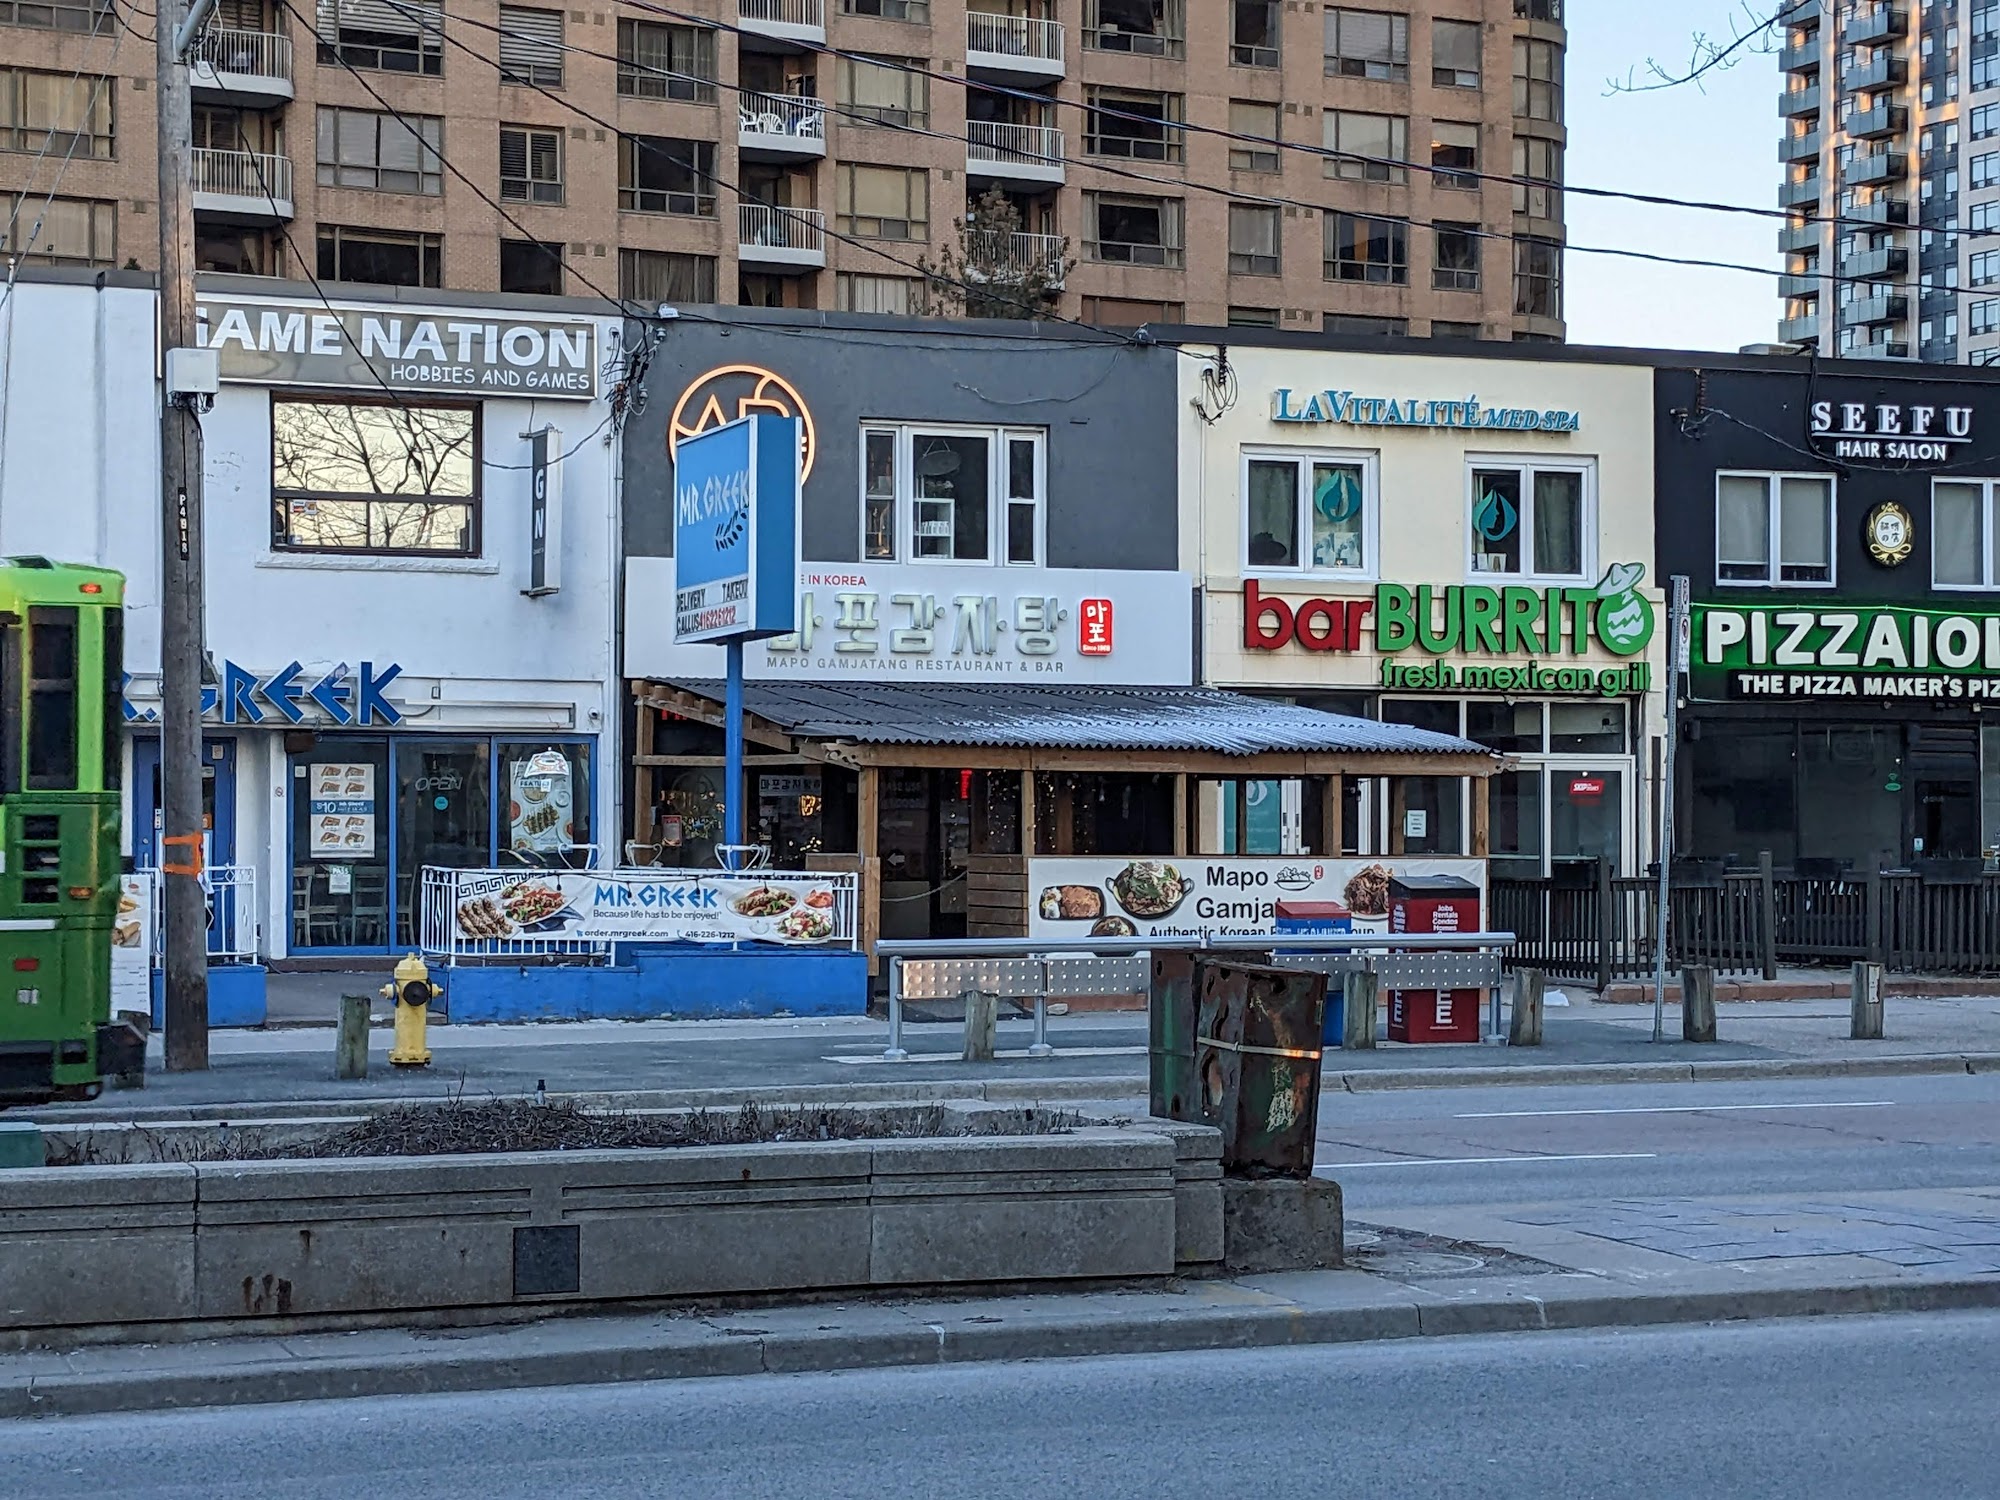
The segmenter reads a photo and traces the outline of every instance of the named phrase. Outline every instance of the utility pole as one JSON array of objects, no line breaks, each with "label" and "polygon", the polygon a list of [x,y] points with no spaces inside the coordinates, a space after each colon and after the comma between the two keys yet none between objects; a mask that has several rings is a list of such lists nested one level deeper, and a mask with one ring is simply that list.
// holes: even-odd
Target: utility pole
[{"label": "utility pole", "polygon": [[[206,902],[201,880],[204,845],[201,682],[204,624],[202,569],[202,440],[195,395],[175,391],[170,379],[163,388],[160,430],[162,489],[161,661],[162,824],[158,855],[164,895],[165,1060],[168,1070],[200,1070],[209,1066]],[[173,352],[196,346],[190,90],[185,54],[212,0],[198,0],[191,16],[183,0],[158,0],[156,7],[160,257],[159,327],[168,367]]]}]

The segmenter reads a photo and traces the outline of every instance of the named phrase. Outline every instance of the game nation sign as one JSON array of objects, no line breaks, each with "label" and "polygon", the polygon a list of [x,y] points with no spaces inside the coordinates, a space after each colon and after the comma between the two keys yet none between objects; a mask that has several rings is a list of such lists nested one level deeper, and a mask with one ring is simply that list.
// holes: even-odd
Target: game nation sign
[{"label": "game nation sign", "polygon": [[1899,607],[1814,607],[1696,604],[1693,609],[1692,690],[1696,697],[1707,699],[1865,699],[2000,700],[2000,613]]}]

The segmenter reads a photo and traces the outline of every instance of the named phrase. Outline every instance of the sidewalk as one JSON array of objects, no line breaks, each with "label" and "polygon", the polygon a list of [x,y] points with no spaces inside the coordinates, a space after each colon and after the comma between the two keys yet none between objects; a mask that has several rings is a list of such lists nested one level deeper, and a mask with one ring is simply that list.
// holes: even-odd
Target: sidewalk
[{"label": "sidewalk", "polygon": [[405,1328],[329,1334],[259,1333],[189,1344],[112,1346],[0,1355],[0,1418],[604,1382],[1323,1343],[1468,1334],[2000,1306],[2000,1188],[1749,1200],[1672,1200],[1546,1209],[1403,1211],[1348,1223],[1351,1269],[1232,1277],[1145,1289],[807,1305],[444,1329]]}]

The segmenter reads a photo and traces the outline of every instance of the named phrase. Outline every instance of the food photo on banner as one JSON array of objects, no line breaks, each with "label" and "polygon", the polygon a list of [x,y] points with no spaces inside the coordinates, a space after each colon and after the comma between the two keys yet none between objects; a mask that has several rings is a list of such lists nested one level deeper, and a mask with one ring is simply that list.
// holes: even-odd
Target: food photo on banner
[{"label": "food photo on banner", "polygon": [[515,940],[633,942],[766,942],[793,945],[850,942],[852,937],[852,893],[825,876],[768,872],[742,877],[696,874],[650,879],[626,873],[548,872],[527,876],[497,872],[459,875],[454,888],[454,929],[461,941]]}]

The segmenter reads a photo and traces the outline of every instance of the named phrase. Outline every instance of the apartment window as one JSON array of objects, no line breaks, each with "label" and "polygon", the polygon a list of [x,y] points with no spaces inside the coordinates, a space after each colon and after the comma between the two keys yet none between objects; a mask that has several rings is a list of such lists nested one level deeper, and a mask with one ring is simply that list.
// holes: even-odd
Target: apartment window
[{"label": "apartment window", "polygon": [[1276,329],[1279,325],[1279,314],[1277,309],[1232,305],[1227,310],[1226,320],[1228,326]]},{"label": "apartment window", "polygon": [[1516,117],[1555,122],[1562,120],[1563,49],[1554,42],[1518,36],[1514,41],[1513,113]]},{"label": "apartment window", "polygon": [[915,278],[841,272],[836,277],[837,308],[841,311],[908,316],[920,311],[923,304],[923,282]]},{"label": "apartment window", "polygon": [[918,24],[928,24],[930,17],[929,0],[841,0],[842,14],[872,17]]},{"label": "apartment window", "polygon": [[717,301],[717,258],[701,255],[622,248],[619,253],[619,292],[621,299],[655,305],[665,303],[712,304]]},{"label": "apartment window", "polygon": [[1091,87],[1086,92],[1087,103],[1085,149],[1087,154],[1177,163],[1184,159],[1183,96],[1174,93],[1132,91]]},{"label": "apartment window", "polygon": [[556,89],[563,87],[564,57],[564,16],[562,11],[500,5],[498,16],[498,63],[502,82]]},{"label": "apartment window", "polygon": [[1593,502],[1591,466],[1477,461],[1469,465],[1471,572],[1481,574],[1552,578],[1585,578],[1591,575],[1589,511]]},{"label": "apartment window", "polygon": [[[908,426],[868,423],[862,438],[864,551],[868,560],[950,561],[1033,565],[1039,560],[1046,432],[1038,429]],[[1039,626],[1009,621],[1019,629],[1053,629],[1053,619]],[[937,620],[912,620],[912,629],[931,630]]]},{"label": "apartment window", "polygon": [[1332,211],[1324,216],[1323,276],[1328,280],[1363,282],[1390,285],[1408,285],[1408,226],[1404,221]]},{"label": "apartment window", "polygon": [[1563,20],[1563,0],[1514,0],[1513,11],[1515,19],[1541,20],[1561,24]]},{"label": "apartment window", "polygon": [[351,0],[317,0],[316,25],[320,63],[432,76],[442,75],[443,33],[442,0],[396,0],[395,4],[354,5]]},{"label": "apartment window", "polygon": [[1104,297],[1085,295],[1082,299],[1082,321],[1093,326],[1117,328],[1136,328],[1149,325],[1176,324],[1184,321],[1184,304],[1176,302]]},{"label": "apartment window", "polygon": [[1973,156],[1970,161],[1969,186],[1974,189],[1990,187],[2000,180],[2000,152],[1987,152]]},{"label": "apartment window", "polygon": [[1546,219],[1559,219],[1561,215],[1560,188],[1563,172],[1563,146],[1557,141],[1516,135],[1513,148],[1513,175],[1517,180],[1513,188],[1513,209],[1516,213]]},{"label": "apartment window", "polygon": [[386,402],[272,399],[273,549],[281,551],[476,556],[480,461],[477,405],[420,405],[412,401]]},{"label": "apartment window", "polygon": [[0,150],[54,154],[64,158],[111,160],[114,156],[113,111],[115,79],[100,75],[73,75],[10,68],[0,69]]},{"label": "apartment window", "polygon": [[1432,83],[1437,87],[1476,89],[1481,88],[1481,28],[1478,23],[1438,19],[1432,22]]},{"label": "apartment window", "polygon": [[1086,0],[1084,40],[1088,48],[1175,59],[1185,56],[1185,0]]},{"label": "apartment window", "polygon": [[1406,83],[1409,77],[1409,16],[1328,6],[1324,16],[1324,74],[1328,77],[1340,76]]},{"label": "apartment window", "polygon": [[846,121],[860,126],[874,125],[923,129],[929,125],[929,79],[925,74],[926,58],[879,58],[840,57],[836,64],[837,86]]},{"label": "apartment window", "polygon": [[1231,275],[1280,275],[1281,211],[1277,206],[1230,204],[1229,209],[1229,268]]},{"label": "apartment window", "polygon": [[198,271],[242,275],[274,276],[283,274],[283,240],[263,231],[230,226],[221,226],[198,221],[195,233],[195,266]]},{"label": "apartment window", "polygon": [[500,243],[500,288],[501,292],[559,295],[563,293],[563,243],[503,239]]},{"label": "apartment window", "polygon": [[617,90],[620,95],[711,105],[717,97],[716,33],[710,28],[658,23],[619,18],[617,36]]},{"label": "apartment window", "polygon": [[1241,139],[1245,136],[1275,143],[1281,138],[1281,114],[1279,104],[1251,101],[1231,100],[1229,129],[1234,137],[1229,150],[1229,166],[1235,170],[1269,173],[1281,171],[1280,151],[1276,144],[1265,146]]},{"label": "apartment window", "polygon": [[1480,226],[1473,223],[1449,223],[1440,221],[1433,225],[1434,255],[1433,290],[1476,291],[1480,286],[1481,240]]},{"label": "apartment window", "polygon": [[836,172],[836,209],[839,231],[860,237],[896,240],[928,241],[929,178],[925,170],[841,163]]},{"label": "apartment window", "polygon": [[0,0],[0,24],[77,33],[102,34],[110,32],[115,26],[113,5],[107,0]]},{"label": "apartment window", "polygon": [[1968,261],[1968,277],[1970,286],[1979,287],[1991,285],[2000,280],[2000,250],[1984,250],[1973,252]]},{"label": "apartment window", "polygon": [[443,194],[441,117],[403,115],[321,106],[316,115],[317,181],[323,186],[434,196]]},{"label": "apartment window", "polygon": [[1430,336],[1435,339],[1449,339],[1476,340],[1480,338],[1483,327],[1477,322],[1433,319],[1430,326]]},{"label": "apartment window", "polygon": [[500,128],[500,195],[501,199],[559,206],[564,200],[562,164],[563,136],[561,130],[510,126]]},{"label": "apartment window", "polygon": [[1995,559],[1995,499],[2000,483],[1993,480],[1939,480],[1933,485],[1932,549],[1934,586],[1941,588],[2000,588],[2000,568]]},{"label": "apartment window", "polygon": [[621,210],[703,217],[715,217],[714,142],[678,138],[620,134],[619,141],[619,206]]},{"label": "apartment window", "polygon": [[1373,455],[1328,453],[1288,454],[1244,451],[1241,487],[1244,500],[1244,564],[1248,569],[1346,573],[1364,577],[1372,572],[1372,522],[1378,504]]},{"label": "apartment window", "polygon": [[1091,260],[1179,269],[1183,255],[1183,206],[1181,200],[1102,193],[1086,194],[1086,221],[1089,228],[1085,243],[1085,253]]},{"label": "apartment window", "polygon": [[39,193],[21,194],[0,192],[0,257],[19,258],[30,264],[100,267],[116,265],[116,202],[54,197]]},{"label": "apartment window", "polygon": [[[2000,227],[2000,200],[1989,200],[1969,206],[1966,228],[1974,232],[1990,232]],[[1923,273],[1922,283],[1928,289],[1931,284],[1929,280],[1930,273]],[[1925,238],[1929,239],[1929,232],[1925,231]]]},{"label": "apartment window", "polygon": [[1323,163],[1324,177],[1399,184],[1407,182],[1407,143],[1408,121],[1402,117],[1327,109],[1321,117],[1324,148],[1341,155],[1329,157]]},{"label": "apartment window", "polygon": [[1989,334],[2000,330],[2000,299],[1983,299],[1971,303],[1969,311],[1969,332],[1973,335]]},{"label": "apartment window", "polygon": [[1477,191],[1480,184],[1477,177],[1479,128],[1476,124],[1434,120],[1431,153],[1433,184],[1441,188]]},{"label": "apartment window", "polygon": [[1231,62],[1235,66],[1277,68],[1280,63],[1280,17],[1278,0],[1229,0],[1231,7]]},{"label": "apartment window", "polygon": [[430,288],[441,287],[442,236],[430,234],[322,225],[317,232],[318,278],[325,280]]},{"label": "apartment window", "polygon": [[1559,242],[1533,238],[1516,238],[1515,243],[1515,284],[1514,311],[1516,315],[1560,318],[1562,314],[1561,285],[1561,267],[1562,247]]},{"label": "apartment window", "polygon": [[1990,103],[1974,106],[1970,112],[1970,138],[1976,140],[1989,138],[2000,134],[2000,105]]},{"label": "apartment window", "polygon": [[1724,584],[1827,586],[1834,580],[1833,535],[1834,480],[1829,476],[1809,474],[1725,473],[1717,477],[1717,580]]}]

